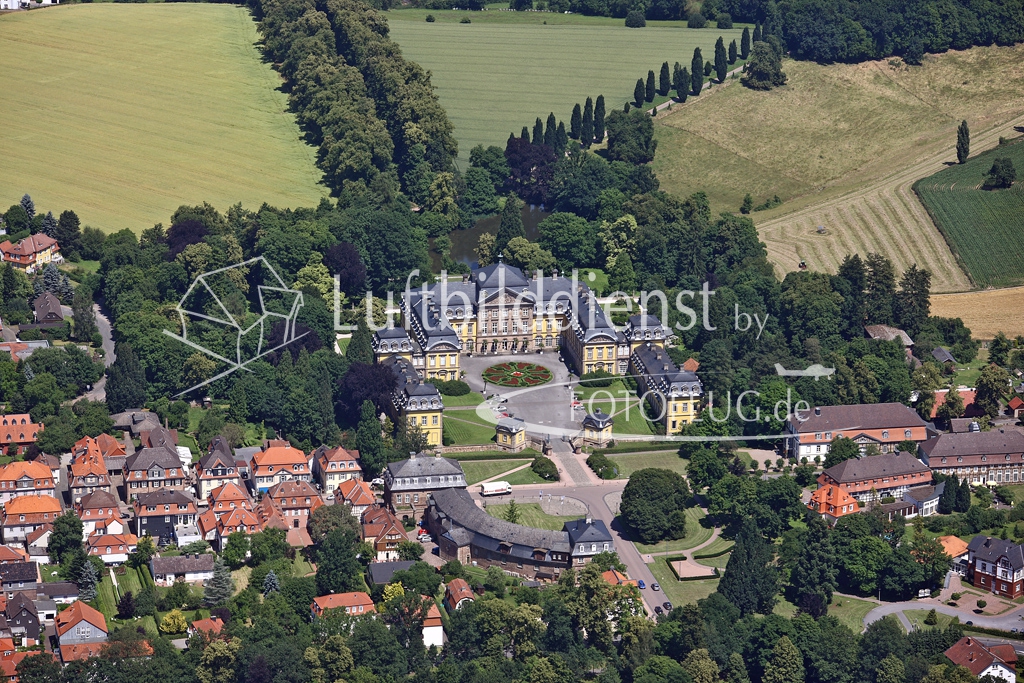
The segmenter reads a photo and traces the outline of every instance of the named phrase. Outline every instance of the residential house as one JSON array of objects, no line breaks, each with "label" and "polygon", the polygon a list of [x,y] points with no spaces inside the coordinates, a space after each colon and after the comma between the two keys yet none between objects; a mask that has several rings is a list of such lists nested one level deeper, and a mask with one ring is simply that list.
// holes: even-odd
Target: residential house
[{"label": "residential house", "polygon": [[11,455],[12,448],[14,455],[23,454],[26,448],[37,440],[38,434],[44,429],[44,425],[34,423],[28,414],[12,414],[10,415],[0,415],[0,448],[6,455]]},{"label": "residential house", "polygon": [[1024,595],[1024,547],[1005,540],[978,535],[968,543],[968,580],[976,587],[1011,599],[1015,599]]},{"label": "residential house", "polygon": [[798,410],[787,420],[785,432],[789,435],[790,457],[798,459],[807,458],[812,461],[818,456],[824,461],[833,440],[841,436],[856,441],[863,455],[869,446],[876,446],[883,454],[895,451],[898,444],[906,439],[920,443],[928,438],[928,425],[915,411],[900,402],[877,404],[825,406],[816,407],[807,413]]},{"label": "residential house", "polygon": [[368,567],[368,574],[370,582],[373,586],[383,586],[392,582],[393,576],[395,572],[408,570],[414,563],[413,561],[373,561]]},{"label": "residential house", "polygon": [[571,521],[565,523],[563,528],[568,533],[573,561],[575,565],[582,565],[590,561],[594,555],[604,552],[616,552],[613,538],[604,522],[588,517]]},{"label": "residential house", "polygon": [[49,495],[23,495],[9,501],[4,505],[2,530],[4,543],[24,541],[29,534],[45,524],[51,524],[61,513],[61,506],[57,499]]},{"label": "residential house", "polygon": [[429,494],[434,491],[449,488],[466,488],[465,475],[459,462],[453,459],[432,456],[425,453],[412,454],[409,459],[389,463],[383,472],[385,504],[404,518],[410,517],[417,518],[427,506]]},{"label": "residential house", "polygon": [[171,490],[179,492],[185,490],[185,470],[174,446],[164,443],[155,447],[146,447],[127,457],[125,463],[125,485],[127,498],[132,501],[141,495],[157,491]]},{"label": "residential house", "polygon": [[[82,497],[98,491],[110,491],[110,478],[104,458],[98,444],[95,439],[87,437],[75,444],[77,452],[69,466],[69,487],[73,500],[78,500]],[[78,449],[80,443],[82,448]]]},{"label": "residential house", "polygon": [[148,535],[154,537],[160,545],[166,545],[175,539],[176,527],[195,524],[197,513],[195,502],[187,495],[179,490],[162,489],[151,493],[141,493],[135,500],[133,505],[136,519],[136,536]]},{"label": "residential house", "polygon": [[252,478],[256,489],[262,492],[269,490],[274,485],[290,480],[310,481],[311,477],[308,459],[305,453],[289,445],[272,445],[254,455]]},{"label": "residential house", "polygon": [[5,564],[13,562],[23,562],[28,561],[28,555],[24,548],[17,546],[0,545],[0,564]]},{"label": "residential house", "polygon": [[188,627],[187,634],[190,637],[198,633],[204,634],[211,639],[220,634],[224,626],[224,623],[219,616],[214,615],[208,618],[193,621]]},{"label": "residential house", "polygon": [[317,509],[325,504],[322,498],[309,481],[305,480],[287,480],[274,485],[266,491],[265,498],[270,500],[286,519],[290,528],[305,529],[308,525],[310,517]]},{"label": "residential house", "polygon": [[1024,417],[1024,400],[1019,396],[1015,396],[1008,401],[1007,412],[1012,416],[1019,419]]},{"label": "residential house", "polygon": [[949,536],[941,536],[936,539],[941,545],[944,551],[953,561],[952,569],[962,576],[966,576],[969,562],[969,548],[968,543],[956,536],[947,535]]},{"label": "residential house", "polygon": [[460,608],[465,604],[475,600],[475,596],[467,581],[461,578],[454,578],[447,584],[443,601],[445,606],[449,613]]},{"label": "residential house", "polygon": [[343,481],[334,492],[335,504],[348,504],[351,508],[351,514],[359,519],[366,510],[376,503],[376,497],[370,486],[360,479],[353,478]]},{"label": "residential house", "polygon": [[19,563],[11,563],[0,565],[0,579],[4,593],[9,600],[18,592],[24,593],[34,600],[37,596],[38,587],[41,581],[39,565],[34,562],[23,562]]},{"label": "residential house", "polygon": [[859,512],[860,508],[856,499],[841,487],[833,484],[824,484],[813,492],[807,507],[811,510],[819,514],[830,524],[834,524],[840,517]]},{"label": "residential house", "polygon": [[227,514],[236,509],[253,510],[253,504],[247,493],[237,484],[233,482],[228,482],[217,487],[209,492],[207,500],[208,510],[218,517]]},{"label": "residential house", "polygon": [[196,465],[196,491],[198,500],[205,502],[213,491],[227,484],[233,484],[237,488],[242,486],[242,481],[235,459],[227,442],[223,437],[216,436],[211,443],[209,452]]},{"label": "residential house", "polygon": [[312,618],[323,616],[326,611],[332,609],[343,609],[346,614],[353,615],[358,615],[375,612],[375,606],[369,595],[364,592],[351,592],[347,593],[331,594],[315,598],[310,607]]},{"label": "residential house", "polygon": [[115,566],[127,562],[129,554],[136,550],[138,539],[134,534],[106,534],[89,536],[86,540],[87,546],[87,551],[90,556],[96,556],[101,558],[105,564]]},{"label": "residential house", "polygon": [[196,584],[213,578],[215,557],[211,552],[202,554],[182,555],[170,557],[162,557],[156,556],[151,559],[150,566],[154,580],[157,584],[170,586],[178,580]]},{"label": "residential house", "polygon": [[14,461],[0,468],[0,502],[5,503],[18,496],[33,495],[44,495],[52,497],[55,495],[55,485],[51,470],[43,463],[32,461]]},{"label": "residential house", "polygon": [[32,462],[38,462],[43,464],[49,468],[55,484],[59,487],[61,483],[61,471],[63,468],[60,458],[38,451],[33,454],[26,453],[25,460]]},{"label": "residential house", "polygon": [[[976,389],[965,387],[958,387],[956,390],[960,396],[964,407],[963,418],[975,418],[983,416],[984,412],[976,403]],[[934,390],[934,402],[928,419],[935,420],[938,416],[941,407],[945,402],[949,393],[948,389]]]},{"label": "residential house", "polygon": [[433,598],[423,595],[421,595],[423,605],[429,605],[427,609],[427,614],[423,621],[422,632],[422,640],[425,648],[435,647],[440,651],[444,645],[444,636],[443,625],[439,609],[435,603]]},{"label": "residential house", "polygon": [[823,471],[818,478],[818,483],[822,486],[832,484],[842,488],[857,500],[866,502],[886,497],[901,498],[906,491],[912,487],[928,484],[932,480],[931,470],[922,462],[907,452],[849,459]]},{"label": "residential house", "polygon": [[262,530],[264,526],[257,515],[252,511],[239,508],[217,519],[214,528],[214,544],[219,550],[223,550],[230,534],[238,532],[250,535],[257,533]]},{"label": "residential house", "polygon": [[160,419],[155,413],[145,410],[131,410],[112,415],[111,416],[115,429],[130,432],[132,437],[139,438],[144,431],[151,431],[161,427]]},{"label": "residential house", "polygon": [[81,601],[76,601],[68,608],[58,613],[55,623],[61,658],[64,664],[97,655],[108,638],[108,629],[106,621],[102,613]]},{"label": "residential house", "polygon": [[1024,481],[1024,433],[1009,427],[1005,428],[995,428],[987,432],[971,432],[955,434],[941,434],[921,444],[920,451],[923,461],[936,472],[949,475],[955,475],[974,484],[999,485]]},{"label": "residential house", "polygon": [[612,417],[598,408],[594,413],[590,413],[585,416],[582,422],[583,430],[583,439],[584,443],[600,447],[604,447],[607,443],[613,439],[613,428],[614,422]]},{"label": "residential house", "polygon": [[519,452],[526,448],[527,443],[526,436],[526,424],[523,419],[514,417],[499,418],[495,427],[496,434],[495,439],[496,445],[503,450],[511,452]]},{"label": "residential house", "polygon": [[59,263],[63,261],[57,241],[43,233],[36,233],[19,241],[16,245],[7,240],[0,242],[0,262],[7,264],[30,275],[40,270],[51,262]]},{"label": "residential house", "polygon": [[358,450],[348,450],[342,447],[329,448],[325,446],[321,446],[314,451],[312,459],[313,465],[313,475],[323,492],[333,491],[343,482],[353,479],[361,480],[363,475]]},{"label": "residential house", "polygon": [[911,349],[914,345],[914,343],[909,335],[901,329],[886,325],[872,325],[864,327],[867,336],[872,339],[887,341],[899,341],[905,349]]},{"label": "residential house", "polygon": [[362,540],[369,543],[374,547],[376,560],[381,562],[399,560],[398,548],[400,543],[408,540],[402,522],[389,510],[383,506],[374,506],[365,511],[362,517],[361,532]]},{"label": "residential house", "polygon": [[7,623],[16,639],[27,638],[38,641],[41,629],[39,613],[31,595],[17,591],[13,596],[7,599],[5,611]]},{"label": "residential house", "polygon": [[915,513],[909,516],[909,518],[919,515],[926,517],[934,515],[938,513],[938,503],[945,486],[944,481],[934,485],[928,485],[913,487],[904,492],[902,499],[905,502],[914,504],[915,508]]},{"label": "residential house", "polygon": [[49,562],[48,547],[49,540],[53,530],[53,523],[46,523],[27,534],[25,541],[27,551],[32,562],[45,563]]},{"label": "residential house", "polygon": [[64,323],[64,316],[61,307],[60,300],[50,292],[44,292],[33,299],[32,306],[34,313],[34,323],[37,325],[58,325]]},{"label": "residential house", "polygon": [[83,523],[83,531],[85,535],[91,535],[99,526],[106,528],[110,520],[120,521],[121,517],[119,502],[115,496],[107,490],[100,489],[84,495],[74,503],[74,510]]},{"label": "residential house", "polygon": [[975,636],[965,636],[943,653],[957,666],[962,666],[968,669],[974,678],[990,678],[1007,683],[1016,683],[1017,678],[1016,671],[1018,656],[1013,645],[1008,643],[995,643],[988,645],[982,644]]},{"label": "residential house", "polygon": [[941,364],[944,365],[954,366],[957,362],[953,355],[946,349],[942,347],[936,347],[931,354],[933,358]]},{"label": "residential house", "polygon": [[57,604],[70,604],[79,599],[79,589],[77,585],[71,582],[45,582],[40,584],[38,592],[51,600]]},{"label": "residential house", "polygon": [[615,569],[611,569],[602,573],[602,577],[608,585],[619,586],[629,585],[636,586],[638,585],[637,580],[629,579],[627,575]]}]

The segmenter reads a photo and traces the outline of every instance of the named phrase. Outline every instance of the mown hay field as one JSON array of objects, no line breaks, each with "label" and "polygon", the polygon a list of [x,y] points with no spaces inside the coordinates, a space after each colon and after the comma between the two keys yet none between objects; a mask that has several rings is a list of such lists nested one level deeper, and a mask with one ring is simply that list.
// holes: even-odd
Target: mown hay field
[{"label": "mown hay field", "polygon": [[901,269],[915,263],[932,271],[934,292],[965,291],[972,285],[910,187],[918,180],[936,172],[955,157],[956,126],[966,118],[972,130],[972,147],[976,152],[996,145],[999,136],[1015,136],[1014,126],[1024,124],[1024,46],[979,48],[927,57],[923,66],[913,68],[887,61],[828,66],[784,60],[783,67],[789,78],[787,85],[769,92],[754,92],[731,82],[656,119],[659,144],[654,165],[663,189],[682,195],[705,189],[715,211],[736,211],[746,193],[751,193],[756,204],[777,193],[784,201],[780,208],[751,214],[780,276],[804,261],[812,269],[834,272],[847,253],[883,252]]},{"label": "mown hay field", "polygon": [[996,287],[1021,284],[1024,280],[1024,183],[1018,182],[1008,189],[992,190],[981,189],[995,158],[1010,158],[1016,168],[1024,170],[1024,143],[1018,140],[968,159],[967,163],[953,165],[913,184],[914,190],[976,284]]},{"label": "mown hay field", "polygon": [[[424,11],[401,10],[388,13],[391,37],[398,42],[404,55],[430,71],[441,102],[454,125],[463,166],[475,144],[504,146],[510,132],[518,135],[524,125],[531,127],[538,116],[545,120],[550,111],[568,127],[573,105],[604,94],[608,113],[631,101],[635,83],[652,69],[657,77],[663,61],[689,66],[695,47],[700,47],[705,60],[713,60],[715,42],[720,35],[727,46],[734,39],[739,45],[742,29],[721,30],[714,28],[697,30],[650,24],[645,29],[627,29],[620,20],[588,23],[540,24],[512,23],[515,13],[494,12],[470,13],[472,24],[423,21]],[[531,21],[540,16],[560,17],[543,13],[524,13]]]},{"label": "mown hay field", "polygon": [[931,297],[931,313],[938,316],[962,319],[975,338],[984,339],[992,339],[998,331],[1002,331],[1011,338],[1024,334],[1024,287],[1009,288],[935,295]]},{"label": "mown hay field", "polygon": [[261,58],[254,21],[244,8],[219,4],[82,4],[0,16],[0,61],[13,67],[0,70],[0,118],[5,124],[0,146],[4,175],[0,188],[0,211],[30,193],[38,208],[55,211],[74,209],[84,223],[109,231],[130,228],[137,232],[167,220],[178,205],[208,202],[223,210],[238,202],[254,209],[264,202],[283,207],[314,206],[326,192],[315,164],[315,150],[304,143],[276,73]]}]

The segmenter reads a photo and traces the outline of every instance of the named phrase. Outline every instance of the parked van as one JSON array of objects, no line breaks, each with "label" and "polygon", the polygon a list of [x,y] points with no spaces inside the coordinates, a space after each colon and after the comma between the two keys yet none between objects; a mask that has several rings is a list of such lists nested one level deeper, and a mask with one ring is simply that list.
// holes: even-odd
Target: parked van
[{"label": "parked van", "polygon": [[505,481],[494,481],[480,484],[481,488],[480,495],[487,496],[508,494],[512,492],[512,485]]}]

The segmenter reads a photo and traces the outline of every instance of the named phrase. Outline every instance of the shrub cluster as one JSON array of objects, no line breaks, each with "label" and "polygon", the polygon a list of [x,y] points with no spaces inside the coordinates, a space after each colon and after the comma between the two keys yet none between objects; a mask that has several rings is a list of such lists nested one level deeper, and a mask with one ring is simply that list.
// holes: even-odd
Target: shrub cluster
[{"label": "shrub cluster", "polygon": [[601,479],[614,479],[618,476],[618,472],[617,468],[611,460],[603,454],[595,452],[588,457],[587,464]]},{"label": "shrub cluster", "polygon": [[615,381],[616,376],[604,370],[597,370],[592,372],[583,374],[580,379],[579,386],[594,387],[608,387]]},{"label": "shrub cluster", "polygon": [[540,477],[548,481],[555,481],[559,480],[559,474],[556,464],[549,458],[542,456],[537,456],[531,465],[531,470]]},{"label": "shrub cluster", "polygon": [[431,382],[440,393],[445,396],[463,396],[469,394],[471,390],[468,384],[460,380],[451,380],[445,381],[435,380]]}]

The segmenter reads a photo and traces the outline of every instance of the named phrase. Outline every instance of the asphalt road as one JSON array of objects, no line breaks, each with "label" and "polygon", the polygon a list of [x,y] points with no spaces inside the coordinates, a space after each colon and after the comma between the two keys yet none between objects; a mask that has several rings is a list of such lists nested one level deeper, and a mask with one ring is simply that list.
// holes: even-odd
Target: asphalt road
[{"label": "asphalt road", "polygon": [[958,609],[947,605],[930,602],[912,601],[883,604],[873,609],[865,616],[864,621],[865,626],[888,615],[896,614],[899,619],[903,610],[927,610],[934,609],[939,613],[959,617],[961,622],[972,621],[974,625],[987,628],[991,628],[1009,631],[1013,629],[1024,629],[1024,606],[1019,607],[1007,613],[995,616],[986,616],[978,615],[971,611]]},{"label": "asphalt road", "polygon": [[[97,326],[102,338],[102,348],[104,351],[104,356],[103,360],[105,367],[109,368],[116,358],[114,351],[114,343],[112,339],[111,326],[110,322],[106,315],[98,304],[94,304],[95,319]],[[104,374],[94,385],[92,390],[85,394],[85,398],[94,401],[101,401],[105,400],[105,391],[106,375]]]}]

